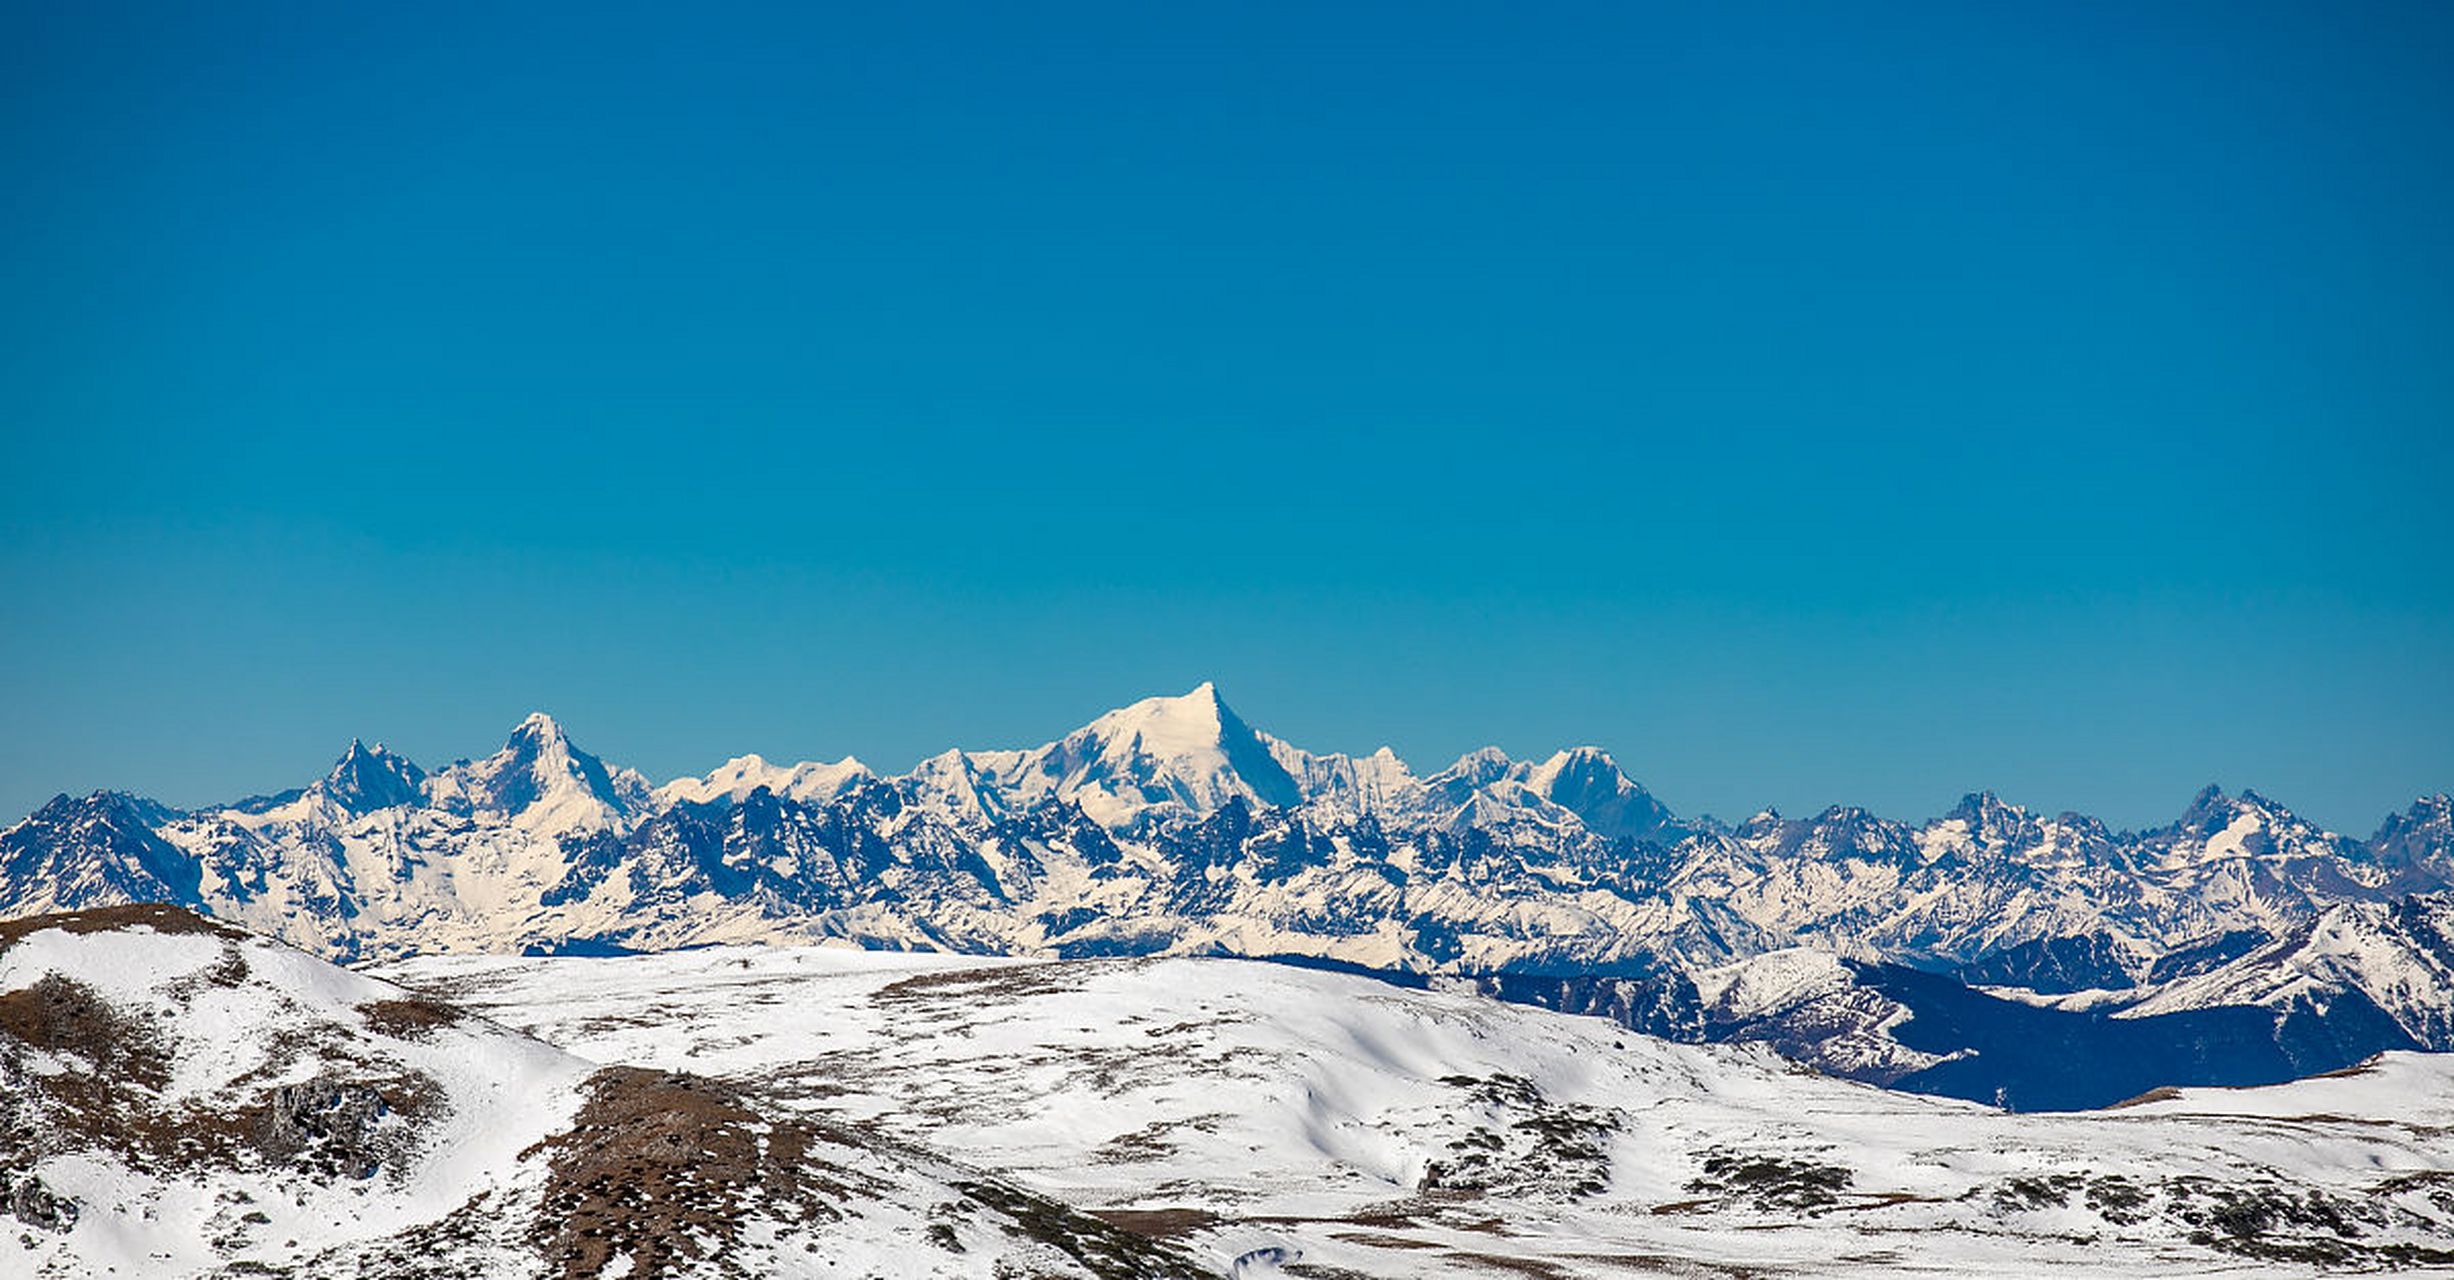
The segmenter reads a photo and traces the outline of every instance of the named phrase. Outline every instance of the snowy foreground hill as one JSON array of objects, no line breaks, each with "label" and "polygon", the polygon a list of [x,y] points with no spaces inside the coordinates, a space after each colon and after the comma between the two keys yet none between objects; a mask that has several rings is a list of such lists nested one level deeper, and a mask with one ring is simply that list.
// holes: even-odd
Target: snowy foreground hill
[{"label": "snowy foreground hill", "polygon": [[2281,1275],[2454,1264],[2454,1057],[2397,1053],[2338,1076],[2258,1089],[2171,1091],[2102,1113],[2025,1116],[1820,1077],[1756,1048],[1676,1046],[1594,1019],[1345,975],[1228,959],[1017,960],[814,947],[736,947],[614,958],[430,957],[354,972],[174,909],[142,907],[33,918],[0,929],[0,1275],[42,1276],[545,1277],[609,1276],[1354,1277],[1997,1275]]},{"label": "snowy foreground hill", "polygon": [[0,916],[153,901],[176,903],[344,962],[436,953],[646,953],[707,944],[854,941],[867,946],[1042,958],[1223,954],[1332,965],[1418,984],[1436,977],[1688,1042],[1759,1042],[1832,1074],[2030,1110],[2098,1106],[2159,1085],[2269,1083],[2338,1068],[2385,1050],[2454,1049],[2454,801],[2425,797],[2364,840],[2324,831],[2263,796],[2205,791],[2170,826],[2128,833],[2083,816],[2035,814],[1985,793],[1920,824],[1841,807],[1801,820],[1764,812],[1735,825],[1675,814],[1592,747],[1520,762],[1488,749],[1422,774],[1384,750],[1363,757],[1305,751],[1248,725],[1208,686],[1119,708],[1037,749],[945,752],[896,777],[852,760],[779,766],[749,755],[663,786],[584,751],[548,716],[529,716],[495,754],[430,771],[394,753],[354,742],[324,777],[296,790],[187,811],[114,791],[59,798],[0,834]]},{"label": "snowy foreground hill", "polygon": [[1217,1274],[1178,1250],[1075,1213],[1027,1189],[860,1127],[701,1075],[648,1063],[589,1061],[457,1008],[173,908],[137,906],[0,924],[0,1227],[0,1275],[15,1277],[550,1277],[637,1276],[1190,1277]]}]

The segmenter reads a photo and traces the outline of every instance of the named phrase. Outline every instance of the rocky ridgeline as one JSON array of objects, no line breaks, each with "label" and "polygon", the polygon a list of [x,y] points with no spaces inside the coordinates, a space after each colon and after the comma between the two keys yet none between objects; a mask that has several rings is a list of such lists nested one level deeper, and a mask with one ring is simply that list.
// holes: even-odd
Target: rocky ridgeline
[{"label": "rocky ridgeline", "polygon": [[[2127,833],[2080,815],[2043,816],[1981,794],[1915,825],[1844,807],[1801,820],[1765,813],[1734,825],[1676,815],[1590,747],[1524,763],[1487,749],[1420,777],[1386,750],[1364,757],[1309,753],[1250,727],[1207,684],[1182,697],[1146,699],[1035,750],[942,753],[902,776],[880,776],[856,761],[782,766],[751,757],[661,787],[581,750],[550,717],[530,716],[495,754],[430,772],[384,748],[353,743],[327,775],[302,789],[186,812],[113,791],[58,799],[0,835],[0,912],[26,913],[141,901],[176,902],[344,961],[438,951],[651,951],[712,942],[848,938],[868,945],[1055,957],[1228,953],[1341,964],[1393,975],[1467,975],[1501,994],[1604,1013],[1662,1035],[1765,1039],[1832,1071],[1970,1096],[2066,1097],[2052,1082],[1979,1078],[1985,1037],[2038,1035],[2124,1041],[2115,1013],[2160,1029],[2148,1060],[2231,1064],[2208,1078],[2237,1083],[2341,1065],[2382,1048],[2454,1047],[2454,961],[2441,894],[2454,879],[2454,804],[2428,797],[2363,841],[2322,830],[2256,793],[2203,792],[2171,826]],[[1836,963],[1783,1007],[1716,1008],[1705,974],[1802,947]],[[2198,1014],[2220,1006],[2258,1009],[2264,1032]],[[2026,1011],[1995,1008],[1969,986],[2028,992]]]}]

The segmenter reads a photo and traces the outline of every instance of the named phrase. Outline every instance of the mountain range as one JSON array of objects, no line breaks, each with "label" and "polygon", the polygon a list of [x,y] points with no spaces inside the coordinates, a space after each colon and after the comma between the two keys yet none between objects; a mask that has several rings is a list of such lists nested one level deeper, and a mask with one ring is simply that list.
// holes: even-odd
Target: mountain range
[{"label": "mountain range", "polygon": [[[303,788],[185,811],[119,791],[59,797],[0,835],[0,917],[140,902],[175,903],[349,963],[449,952],[614,953],[744,942],[850,941],[871,947],[1044,957],[1236,955],[1346,968],[1409,983],[1462,983],[1688,1040],[1760,1040],[1834,1074],[2025,1107],[2102,1105],[2132,1086],[2263,1082],[2337,1068],[2383,1049],[2454,1049],[2454,802],[2426,796],[2363,840],[2323,830],[2256,792],[2202,791],[2171,825],[2133,833],[2078,814],[2040,815],[1985,793],[1915,824],[1841,806],[1801,819],[1766,811],[1734,824],[1678,815],[1591,746],[1520,762],[1490,748],[1421,774],[1386,749],[1364,756],[1311,753],[1252,727],[1206,683],[1181,696],[1143,699],[1036,749],[944,752],[895,777],[853,761],[780,765],[750,755],[663,785],[583,751],[550,716],[529,715],[494,754],[429,771],[383,747],[352,742],[328,773]],[[2074,1071],[2022,1050],[2042,1037],[2083,1060]]]}]

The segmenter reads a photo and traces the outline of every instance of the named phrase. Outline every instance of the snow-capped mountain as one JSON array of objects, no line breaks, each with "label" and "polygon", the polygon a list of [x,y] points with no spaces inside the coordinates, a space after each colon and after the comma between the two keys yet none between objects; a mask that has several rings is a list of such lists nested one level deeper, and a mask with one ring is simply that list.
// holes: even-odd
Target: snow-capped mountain
[{"label": "snow-capped mountain", "polygon": [[2348,1018],[2389,1024],[2415,1047],[2454,1047],[2454,893],[2410,896],[2390,903],[2354,902],[2340,903],[2308,922],[2218,968],[2173,980],[2125,1007],[2115,1016],[2131,1018],[2218,1007],[2254,1007],[2269,1010],[2287,1022],[2340,1024]]},{"label": "snow-capped mountain", "polygon": [[515,728],[502,749],[481,761],[456,763],[430,777],[421,791],[427,803],[446,812],[503,822],[522,830],[548,835],[627,832],[635,816],[650,806],[654,793],[644,778],[629,769],[608,769],[600,759],[576,748],[560,725],[544,713],[533,713]]},{"label": "snow-capped mountain", "polygon": [[426,775],[421,768],[379,744],[371,748],[355,738],[331,771],[308,790],[314,797],[353,817],[387,808],[418,803],[425,793]]},{"label": "snow-capped mountain", "polygon": [[1181,697],[1153,697],[1103,715],[1060,740],[1032,751],[983,753],[971,757],[987,782],[1008,798],[1003,806],[1008,813],[1049,797],[1072,803],[1103,825],[1125,828],[1147,820],[1208,814],[1233,799],[1265,807],[1290,807],[1301,802],[1304,793],[1272,748],[1281,745],[1254,730],[1228,709],[1207,681]]},{"label": "snow-capped mountain", "polygon": [[[2202,792],[2172,826],[2130,834],[2078,814],[2041,815],[1984,793],[1923,824],[1840,806],[1801,820],[1766,812],[1734,826],[1679,818],[1594,747],[1519,762],[1489,748],[1422,776],[1391,754],[1313,754],[1253,728],[1209,685],[1128,705],[1035,749],[944,752],[895,777],[852,761],[777,765],[751,755],[660,787],[580,749],[551,717],[530,715],[495,754],[428,772],[393,753],[353,743],[325,777],[293,793],[184,812],[114,792],[57,800],[0,835],[0,915],[149,900],[177,902],[343,960],[443,951],[658,950],[705,943],[849,939],[876,946],[1022,955],[1232,954],[1334,963],[1386,973],[1465,975],[1572,1007],[1643,1009],[1641,1025],[1681,1035],[1737,1035],[1733,1021],[1708,1016],[1693,975],[1799,947],[1851,962],[1856,984],[1892,965],[2048,998],[2106,990],[2139,1007],[2165,985],[2244,966],[2340,907],[2382,913],[2406,896],[2454,884],[2454,830],[2445,796],[2422,800],[2365,842],[2322,830],[2255,793]],[[1777,1043],[1828,1027],[1831,1052],[1796,1051],[1828,1068],[1903,1079],[1894,1067],[1974,1047],[1931,1040],[1948,1001],[1894,973],[1887,996],[1831,995],[1826,1007],[1856,1009],[1862,1028],[1819,1015],[1754,1023]],[[2388,1020],[2345,1027],[2328,1055],[2252,1056],[2324,1069],[2391,1045]],[[2415,1016],[2409,1042],[2449,1048],[2443,1024]],[[1953,1076],[1952,1089],[1989,1098],[2008,1082]],[[1882,1027],[1887,1001],[1924,1013]],[[1906,1035],[1920,1047],[1875,1050]]]}]

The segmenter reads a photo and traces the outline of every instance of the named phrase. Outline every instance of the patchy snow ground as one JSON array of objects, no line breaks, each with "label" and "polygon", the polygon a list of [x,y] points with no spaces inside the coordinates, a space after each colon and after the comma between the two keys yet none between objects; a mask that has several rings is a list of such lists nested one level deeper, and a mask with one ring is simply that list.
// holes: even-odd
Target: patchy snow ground
[{"label": "patchy snow ground", "polygon": [[2016,1115],[1806,1075],[1765,1053],[1654,1042],[1596,1020],[1265,963],[1178,958],[1047,963],[820,948],[720,948],[616,960],[435,957],[385,967],[385,976],[478,1009],[588,1060],[695,1071],[812,1113],[871,1125],[1142,1233],[1168,1239],[1234,1276],[2041,1274],[2121,1276],[2291,1274],[2322,1269],[2454,1262],[2454,1057],[2395,1054],[2360,1072],[2263,1090],[2196,1090],[2094,1114]]},{"label": "patchy snow ground", "polygon": [[1035,1276],[1130,1280],[1205,1274],[1172,1249],[1050,1203],[973,1168],[692,1075],[600,1065],[396,986],[169,907],[134,907],[0,923],[0,1277],[512,1277]]}]

